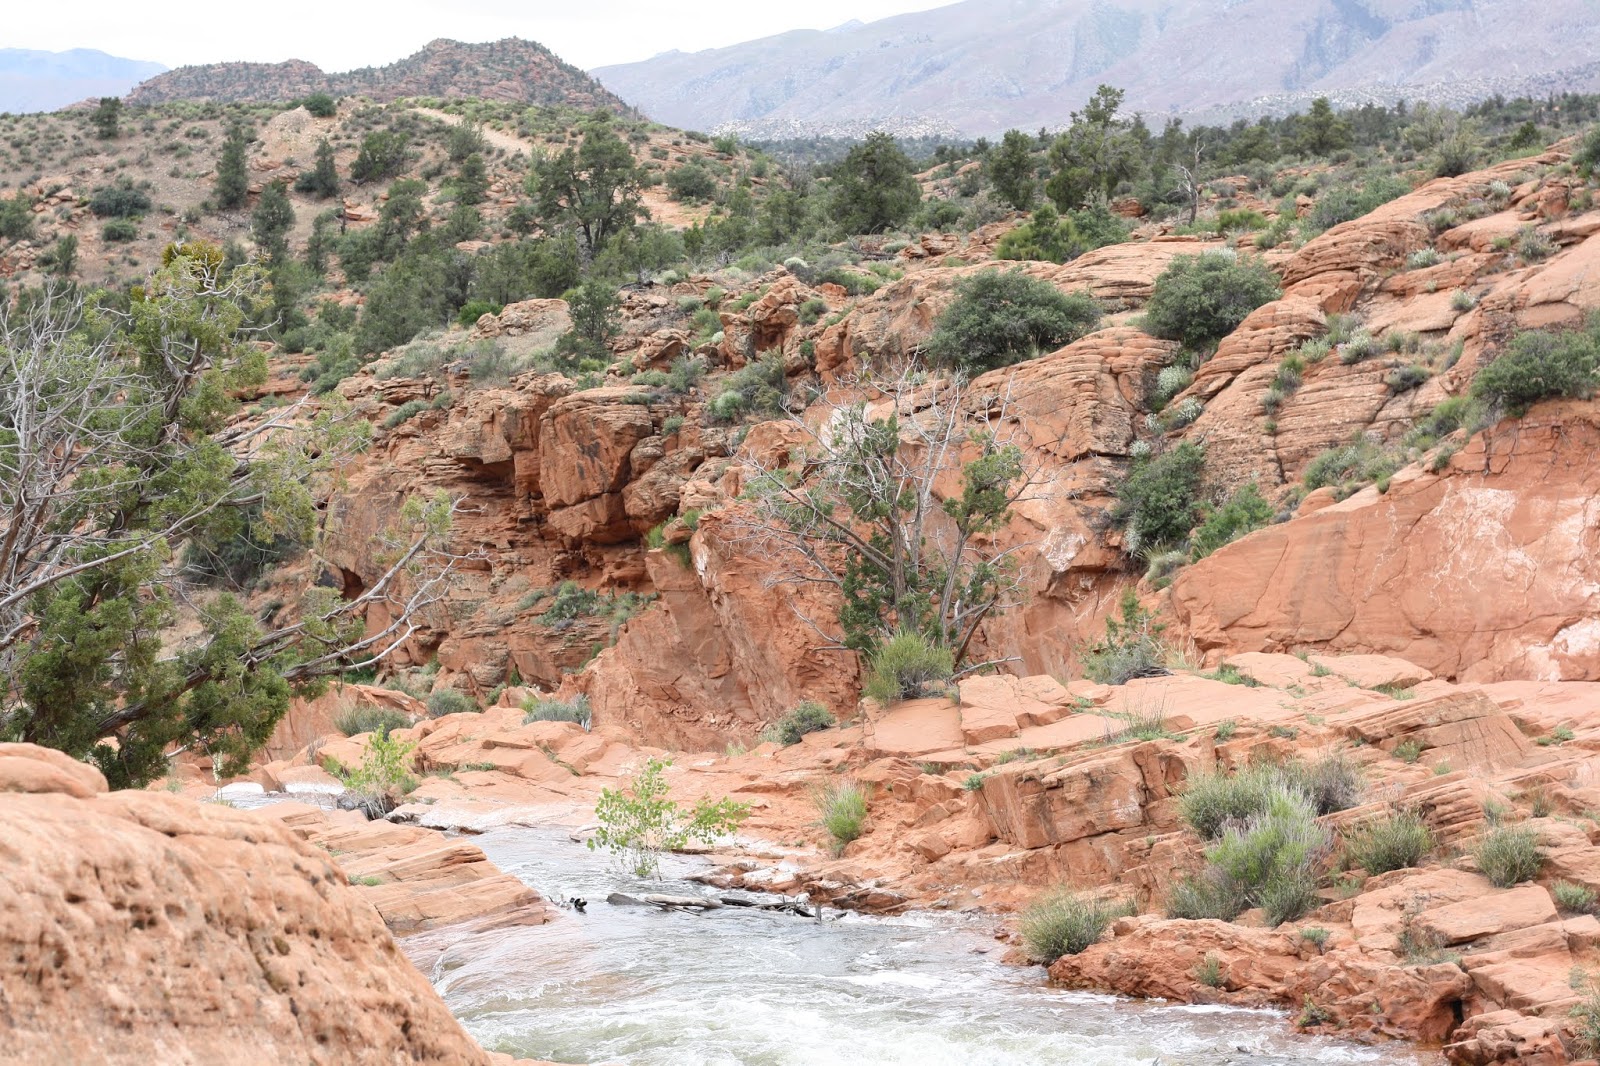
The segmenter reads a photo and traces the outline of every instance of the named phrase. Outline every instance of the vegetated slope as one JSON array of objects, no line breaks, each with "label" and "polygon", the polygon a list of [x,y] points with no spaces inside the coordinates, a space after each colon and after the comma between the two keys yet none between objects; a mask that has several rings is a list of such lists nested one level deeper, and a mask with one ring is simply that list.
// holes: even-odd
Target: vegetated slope
[{"label": "vegetated slope", "polygon": [[627,111],[627,105],[585,73],[568,64],[542,45],[514,37],[494,42],[472,44],[443,39],[432,41],[417,53],[387,66],[330,74],[305,61],[291,60],[281,63],[222,63],[182,67],[139,84],[128,96],[129,103],[146,104],[178,100],[210,100],[220,102],[270,102],[290,100],[319,90],[336,96],[359,95],[384,101],[417,96],[511,100],[532,104]]},{"label": "vegetated slope", "polygon": [[967,0],[950,6],[826,32],[797,31],[715,50],[668,53],[643,62],[599,68],[596,77],[657,120],[686,128],[728,130],[755,136],[852,135],[880,126],[901,134],[992,134],[1007,127],[1059,126],[1102,82],[1125,87],[1130,107],[1150,113],[1215,114],[1287,110],[1323,93],[1342,103],[1419,98],[1459,104],[1499,92],[1513,94],[1592,86],[1600,75],[1600,38],[1572,31],[1593,18],[1584,0],[1531,5],[1512,0],[1460,0],[1412,5],[1383,0],[1096,0]]},{"label": "vegetated slope", "polygon": [[0,112],[24,113],[54,110],[91,97],[121,95],[142,80],[167,70],[162,64],[113,56],[97,50],[80,49],[58,52],[9,48],[0,50]]}]

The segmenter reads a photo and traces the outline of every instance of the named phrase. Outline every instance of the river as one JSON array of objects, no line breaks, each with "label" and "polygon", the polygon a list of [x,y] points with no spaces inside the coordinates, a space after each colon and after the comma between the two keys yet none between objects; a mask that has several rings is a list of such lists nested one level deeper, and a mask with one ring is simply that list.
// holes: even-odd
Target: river
[{"label": "river", "polygon": [[[489,1049],[564,1063],[647,1066],[1035,1066],[1054,1062],[1074,1066],[1301,1066],[1305,1064],[1430,1064],[1441,1058],[1396,1045],[1366,1047],[1294,1035],[1279,1012],[1135,1002],[1049,988],[1038,970],[1001,964],[1004,949],[982,924],[938,913],[882,919],[852,915],[821,923],[785,915],[731,909],[702,914],[607,905],[608,893],[641,888],[611,871],[608,860],[557,833],[516,827],[473,838],[492,861],[552,899],[586,898],[587,914],[569,914],[548,925],[492,930],[464,937],[441,954],[429,976],[465,1027]],[[681,894],[707,891],[681,879],[699,860],[673,857],[663,865],[666,881],[648,890]]]}]

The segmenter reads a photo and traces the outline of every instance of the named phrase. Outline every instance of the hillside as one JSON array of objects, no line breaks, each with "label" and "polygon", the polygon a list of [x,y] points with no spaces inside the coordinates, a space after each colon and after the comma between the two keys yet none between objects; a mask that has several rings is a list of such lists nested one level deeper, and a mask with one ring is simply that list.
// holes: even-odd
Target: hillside
[{"label": "hillside", "polygon": [[1387,0],[1010,0],[968,0],[951,6],[827,32],[797,31],[716,50],[668,53],[643,62],[599,68],[593,72],[606,86],[663,123],[757,137],[857,135],[879,126],[904,135],[940,133],[987,136],[1008,128],[1059,127],[1103,82],[1126,88],[1129,106],[1147,113],[1218,117],[1293,109],[1324,93],[1341,103],[1424,99],[1457,105],[1497,93],[1542,95],[1551,90],[1591,88],[1600,80],[1600,38],[1571,30],[1592,20],[1592,5],[1579,0],[1530,5],[1514,0],[1481,0],[1407,4]]},{"label": "hillside", "polygon": [[[327,986],[349,988],[347,961],[305,942],[352,943],[361,957],[385,950],[371,915],[345,922],[339,910],[369,901],[450,993],[472,949],[442,926],[473,912],[590,932],[581,906],[553,916],[463,840],[428,843],[431,829],[575,829],[614,818],[600,797],[645,783],[655,757],[679,803],[728,798],[751,806],[726,858],[705,858],[709,884],[888,914],[916,907],[1011,924],[1010,911],[1067,889],[1119,900],[1053,980],[1101,992],[1288,1011],[1298,1029],[1340,1039],[1440,1044],[1451,1066],[1577,1062],[1578,1041],[1600,1036],[1600,98],[1511,100],[1469,117],[1417,108],[1321,112],[1236,129],[1169,129],[1141,142],[1128,120],[1104,116],[1116,152],[1089,188],[1071,138],[1061,151],[1026,134],[972,156],[905,157],[889,138],[872,138],[834,166],[790,169],[739,140],[519,101],[347,99],[306,106],[184,101],[137,109],[103,132],[84,110],[0,118],[0,275],[28,314],[55,313],[41,288],[104,311],[52,346],[51,382],[122,373],[76,408],[54,388],[0,390],[0,400],[61,402],[76,417],[167,384],[147,419],[13,418],[9,425],[65,427],[35,448],[29,481],[0,478],[0,512],[83,487],[73,524],[91,567],[173,510],[129,505],[182,477],[198,502],[175,514],[165,557],[84,609],[74,585],[20,639],[10,729],[57,752],[0,745],[0,792],[71,789],[85,802],[14,851],[59,838],[60,861],[0,898],[100,906],[72,887],[94,833],[259,870],[258,895],[178,880],[110,897],[140,948],[201,926],[170,899],[303,899],[247,936],[193,942],[231,971],[264,972],[267,1007],[233,1040],[291,1049],[299,1027],[270,1004]],[[242,802],[252,787],[342,793],[327,818],[305,806],[286,821],[307,849],[254,833],[246,812],[186,807],[163,791]],[[444,1049],[413,1061],[475,1062],[424,994],[412,1018],[376,997],[342,997],[379,1050],[413,1033]],[[29,1033],[52,1064],[50,1035],[136,1043],[89,995],[51,996]],[[95,469],[114,489],[95,499],[78,426],[129,426],[136,488],[119,449]],[[182,996],[126,1000],[202,1051],[208,1024]],[[544,1037],[565,1025],[536,1002],[493,1051],[555,1055]],[[138,700],[143,654],[182,654],[171,700]],[[551,965],[528,947],[533,971],[500,971],[466,993],[520,994]],[[85,957],[187,967],[190,955],[124,953],[80,937]],[[211,373],[155,375],[156,359],[196,350],[214,360]],[[14,835],[61,808],[58,799],[7,802]],[[130,628],[118,618],[171,589],[172,609]],[[859,815],[830,819],[828,793],[860,791]],[[149,797],[99,799],[100,782],[155,786]],[[204,504],[239,520],[194,529],[186,516]],[[395,635],[381,662],[348,640]],[[73,778],[66,755],[101,765],[106,778]],[[120,710],[68,683],[95,676]],[[1235,839],[1264,860],[1223,865]],[[237,663],[267,685],[226,688]],[[294,690],[319,665],[339,682]]]},{"label": "hillside", "polygon": [[55,110],[91,97],[122,95],[138,82],[167,70],[163,64],[117,57],[97,50],[83,49],[55,52],[0,47],[0,112],[27,113]]},{"label": "hillside", "polygon": [[587,109],[603,107],[618,111],[629,110],[626,104],[587,75],[535,42],[511,38],[477,45],[442,39],[433,41],[415,54],[390,65],[329,74],[312,64],[297,59],[274,64],[236,62],[181,67],[139,84],[128,95],[129,104],[149,104],[181,100],[257,103],[288,101],[320,90],[336,96],[359,95],[383,102],[408,97],[478,98]]}]

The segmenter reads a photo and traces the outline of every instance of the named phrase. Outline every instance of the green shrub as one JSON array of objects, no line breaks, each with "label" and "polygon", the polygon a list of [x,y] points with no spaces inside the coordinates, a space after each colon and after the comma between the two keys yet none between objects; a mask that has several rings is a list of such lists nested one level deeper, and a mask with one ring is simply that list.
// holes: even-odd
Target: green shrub
[{"label": "green shrub", "polygon": [[1200,560],[1227,544],[1269,524],[1275,515],[1274,509],[1261,495],[1254,482],[1242,487],[1223,505],[1214,509],[1194,532],[1190,540],[1193,559]]},{"label": "green shrub", "polygon": [[1365,215],[1386,203],[1410,192],[1410,186],[1399,179],[1388,175],[1379,175],[1368,179],[1360,189],[1341,184],[1325,190],[1318,198],[1307,220],[1308,227],[1319,232]]},{"label": "green shrub", "polygon": [[503,310],[503,305],[482,299],[471,299],[461,308],[456,317],[457,323],[466,328],[472,328],[484,314],[497,315]]},{"label": "green shrub", "polygon": [[151,209],[151,199],[127,179],[123,179],[112,185],[99,187],[93,191],[89,203],[91,212],[100,218],[131,218],[147,214]]},{"label": "green shrub", "polygon": [[1472,385],[1472,396],[1497,412],[1519,418],[1534,402],[1551,397],[1590,397],[1600,383],[1600,315],[1596,315],[1581,330],[1568,332],[1528,331],[1514,336],[1503,354],[1478,371]]},{"label": "green shrub", "polygon": [[1063,293],[1051,284],[1016,271],[987,270],[957,282],[955,300],[938,319],[926,352],[932,365],[977,373],[1022,361],[1056,349],[1082,337],[1099,325],[1100,307],[1087,292]]},{"label": "green shrub", "polygon": [[832,850],[835,855],[842,854],[848,844],[862,835],[867,812],[866,792],[854,781],[844,780],[829,783],[814,790],[813,801],[819,813],[821,826],[827,831],[832,841]]},{"label": "green shrub", "polygon": [[901,699],[921,697],[927,685],[947,683],[955,670],[952,650],[916,632],[900,631],[886,641],[869,657],[867,678],[863,694],[885,704]]},{"label": "green shrub", "polygon": [[1094,249],[1123,241],[1128,233],[1127,223],[1104,208],[1080,209],[1061,216],[1054,207],[1047,204],[1035,210],[1030,220],[1007,233],[996,248],[995,258],[1009,260],[1031,260],[1064,263]]},{"label": "green shrub", "polygon": [[1394,757],[1407,764],[1415,764],[1419,759],[1424,749],[1421,742],[1413,738],[1399,742],[1393,749],[1392,753]]},{"label": "green shrub", "polygon": [[1158,547],[1183,540],[1199,519],[1201,512],[1200,489],[1205,463],[1203,446],[1185,440],[1171,449],[1135,459],[1128,475],[1117,490],[1117,504],[1110,517],[1125,530],[1124,551],[1131,555],[1147,553]]},{"label": "green shrub", "polygon": [[763,739],[769,739],[786,746],[798,743],[805,735],[830,728],[837,724],[833,716],[826,707],[816,701],[805,700],[775,722],[763,734]]},{"label": "green shrub", "polygon": [[1474,844],[1472,854],[1481,872],[1497,887],[1505,888],[1534,879],[1542,864],[1535,831],[1525,826],[1499,826],[1490,829]]},{"label": "green shrub", "polygon": [[406,728],[412,724],[410,717],[395,709],[375,706],[363,706],[342,712],[334,718],[335,728],[347,737],[372,732],[387,734],[392,730]]},{"label": "green shrub", "polygon": [[1244,823],[1267,810],[1274,798],[1286,793],[1290,787],[1282,768],[1268,763],[1253,763],[1230,775],[1220,771],[1200,774],[1191,778],[1180,798],[1180,815],[1203,840],[1216,840],[1228,825]]},{"label": "green shrub", "polygon": [[1552,896],[1560,909],[1565,912],[1579,914],[1592,913],[1596,910],[1597,895],[1595,891],[1585,886],[1559,879],[1551,887]]},{"label": "green shrub", "polygon": [[315,117],[324,118],[333,117],[337,110],[337,102],[330,94],[323,92],[314,92],[302,101],[302,106]]},{"label": "green shrub", "polygon": [[1343,835],[1345,863],[1349,868],[1359,868],[1372,875],[1418,866],[1432,851],[1435,843],[1433,835],[1421,817],[1413,811],[1407,810],[1363,822],[1346,830]]},{"label": "green shrub", "polygon": [[442,688],[431,693],[426,701],[429,716],[435,718],[458,713],[481,711],[478,704],[468,695],[456,689],[450,688]]},{"label": "green shrub", "polygon": [[1194,977],[1200,984],[1213,988],[1220,988],[1224,981],[1220,957],[1212,952],[1208,952],[1194,970]]},{"label": "green shrub", "polygon": [[380,817],[394,809],[397,798],[416,788],[416,780],[411,771],[411,753],[416,743],[402,743],[385,732],[375,732],[370,735],[365,748],[361,765],[353,770],[334,763],[327,767],[354,796],[359,807],[371,818]]},{"label": "green shrub", "polygon": [[1216,217],[1215,226],[1218,232],[1251,231],[1259,230],[1268,225],[1268,221],[1260,212],[1242,208],[1222,210]]},{"label": "green shrub", "polygon": [[577,723],[587,731],[592,725],[592,707],[588,696],[581,694],[565,700],[547,697],[531,697],[522,704],[525,725],[543,721],[566,722]]},{"label": "green shrub", "polygon": [[1591,172],[1600,166],[1600,126],[1593,128],[1586,134],[1579,147],[1572,157],[1572,164],[1583,172]]},{"label": "green shrub", "polygon": [[104,224],[101,234],[103,240],[109,243],[121,243],[130,242],[139,238],[139,227],[133,219],[114,219]]},{"label": "green shrub", "polygon": [[788,397],[786,373],[781,353],[771,350],[725,379],[722,391],[708,405],[709,413],[714,421],[725,423],[735,422],[750,414],[777,415],[783,411]]},{"label": "green shrub", "polygon": [[1104,901],[1085,897],[1065,889],[1058,889],[1033,902],[1021,914],[1019,926],[1023,942],[1030,957],[1047,965],[1066,955],[1078,954],[1098,942],[1115,919],[1133,913],[1133,908],[1127,903]]},{"label": "green shrub", "polygon": [[1154,336],[1180,341],[1186,348],[1205,349],[1231,333],[1253,310],[1281,295],[1276,275],[1258,258],[1241,258],[1230,252],[1210,252],[1195,256],[1178,256],[1157,279],[1145,312],[1145,326]]},{"label": "green shrub", "polygon": [[1316,906],[1321,863],[1329,848],[1329,831],[1317,823],[1315,812],[1305,797],[1291,788],[1272,796],[1266,809],[1242,825],[1227,825],[1220,839],[1207,851],[1207,859],[1220,881],[1236,886],[1249,905],[1261,907],[1270,926],[1297,919]]},{"label": "green shrub", "polygon": [[1369,439],[1361,437],[1349,445],[1324,451],[1309,463],[1303,475],[1304,484],[1308,492],[1329,485],[1336,487],[1338,497],[1344,498],[1361,486],[1393,473],[1401,464],[1399,457],[1387,451]]},{"label": "green shrub", "polygon": [[1206,919],[1233,921],[1248,905],[1239,887],[1219,876],[1217,871],[1208,868],[1200,874],[1187,877],[1173,885],[1168,895],[1165,911],[1169,918],[1195,920]]},{"label": "green shrub", "polygon": [[684,810],[668,796],[669,788],[662,775],[670,762],[651,758],[623,789],[603,789],[594,813],[599,827],[586,844],[591,850],[608,849],[621,868],[641,879],[659,876],[659,858],[661,851],[680,851],[693,840],[707,844],[736,830],[749,815],[749,806],[724,797],[716,801],[704,796],[692,810]]},{"label": "green shrub", "polygon": [[405,403],[385,417],[381,426],[386,429],[393,429],[406,422],[416,415],[428,408],[428,402],[420,400],[412,400]]},{"label": "green shrub", "polygon": [[1154,620],[1154,616],[1140,605],[1135,591],[1130,587],[1125,590],[1120,606],[1121,620],[1108,616],[1106,620],[1106,634],[1100,641],[1080,647],[1078,654],[1085,676],[1100,683],[1118,685],[1137,678],[1165,675],[1167,649],[1161,638],[1165,627]]},{"label": "green shrub", "polygon": [[667,174],[666,183],[670,198],[679,201],[699,202],[711,199],[716,193],[717,185],[715,176],[702,165],[691,163],[673,169]]}]

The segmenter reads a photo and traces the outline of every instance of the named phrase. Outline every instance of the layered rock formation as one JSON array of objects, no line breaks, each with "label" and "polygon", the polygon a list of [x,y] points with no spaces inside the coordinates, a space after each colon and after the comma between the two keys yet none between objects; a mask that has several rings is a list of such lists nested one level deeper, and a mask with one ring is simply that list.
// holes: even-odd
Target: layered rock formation
[{"label": "layered rock formation", "polygon": [[459,1026],[420,973],[403,956],[377,913],[329,854],[268,817],[155,792],[108,792],[99,772],[51,750],[0,744],[0,928],[6,972],[0,983],[0,1058],[12,1063],[392,1063],[487,1064],[492,1060]]}]

